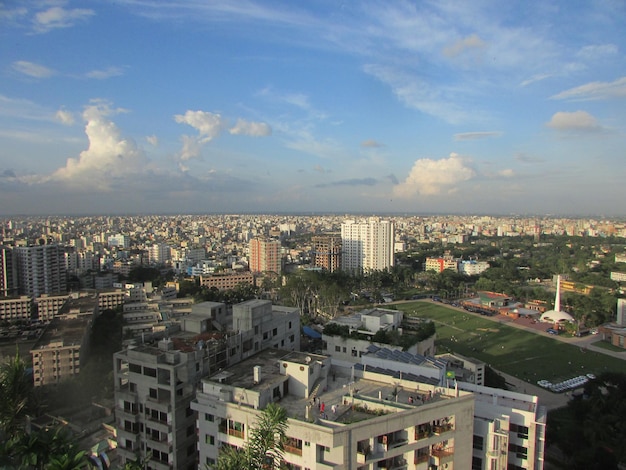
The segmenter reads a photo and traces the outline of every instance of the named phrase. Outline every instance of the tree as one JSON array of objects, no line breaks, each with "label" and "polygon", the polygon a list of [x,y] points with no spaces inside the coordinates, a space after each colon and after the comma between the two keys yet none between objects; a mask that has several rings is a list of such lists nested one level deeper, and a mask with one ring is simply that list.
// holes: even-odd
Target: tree
[{"label": "tree", "polygon": [[35,408],[32,381],[27,372],[26,364],[17,351],[15,356],[8,359],[0,366],[0,437],[10,438],[14,436],[23,428],[23,424],[27,416]]},{"label": "tree", "polygon": [[251,430],[249,439],[243,449],[235,449],[231,447],[225,447],[221,452],[217,463],[212,467],[216,470],[237,470],[245,468],[264,469],[279,469],[283,467],[283,455],[286,438],[287,422],[287,410],[272,402],[258,416],[255,427]]}]

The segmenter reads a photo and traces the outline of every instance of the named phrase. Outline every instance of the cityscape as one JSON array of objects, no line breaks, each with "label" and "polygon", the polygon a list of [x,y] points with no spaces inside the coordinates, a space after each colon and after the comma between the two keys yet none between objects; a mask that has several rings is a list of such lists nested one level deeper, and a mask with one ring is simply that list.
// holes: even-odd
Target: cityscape
[{"label": "cityscape", "polygon": [[344,2],[264,0],[91,0],[24,0],[0,5],[0,468],[44,470],[220,470],[243,469],[310,470],[618,470],[626,467],[626,209],[626,106],[626,4],[618,0],[591,2],[408,0]]}]

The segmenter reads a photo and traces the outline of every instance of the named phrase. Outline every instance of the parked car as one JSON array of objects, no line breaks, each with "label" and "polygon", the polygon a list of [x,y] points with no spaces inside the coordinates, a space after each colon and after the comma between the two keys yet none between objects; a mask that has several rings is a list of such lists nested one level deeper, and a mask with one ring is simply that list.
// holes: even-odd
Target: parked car
[{"label": "parked car", "polygon": [[549,334],[554,335],[559,335],[559,331],[553,328],[549,328],[545,331]]}]

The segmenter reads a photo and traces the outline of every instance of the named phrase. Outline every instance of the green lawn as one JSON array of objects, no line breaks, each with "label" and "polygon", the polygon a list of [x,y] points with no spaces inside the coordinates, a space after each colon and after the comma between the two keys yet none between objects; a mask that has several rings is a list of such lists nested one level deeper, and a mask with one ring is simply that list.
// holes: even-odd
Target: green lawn
[{"label": "green lawn", "polygon": [[606,371],[626,373],[626,361],[622,360],[564,343],[555,339],[516,328],[472,314],[457,311],[447,307],[429,302],[414,302],[416,303],[398,304],[397,308],[407,315],[433,319],[436,323],[437,339],[437,354],[449,351],[481,360],[496,369],[532,383],[540,379],[546,379],[554,382],[591,372],[597,375]]}]

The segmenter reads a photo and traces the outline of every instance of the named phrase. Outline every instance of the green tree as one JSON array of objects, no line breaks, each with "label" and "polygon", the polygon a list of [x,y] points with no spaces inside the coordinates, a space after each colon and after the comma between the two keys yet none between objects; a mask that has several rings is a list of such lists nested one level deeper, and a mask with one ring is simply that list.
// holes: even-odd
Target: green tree
[{"label": "green tree", "polygon": [[4,437],[6,439],[15,436],[23,427],[26,417],[34,410],[35,406],[34,394],[31,377],[27,373],[27,365],[16,350],[16,355],[6,360],[0,367],[0,438]]},{"label": "green tree", "polygon": [[212,467],[216,470],[262,469],[279,469],[284,466],[283,455],[286,438],[287,422],[287,410],[272,402],[258,416],[255,426],[250,433],[250,437],[243,449],[237,449],[226,447],[221,451],[218,462]]}]

